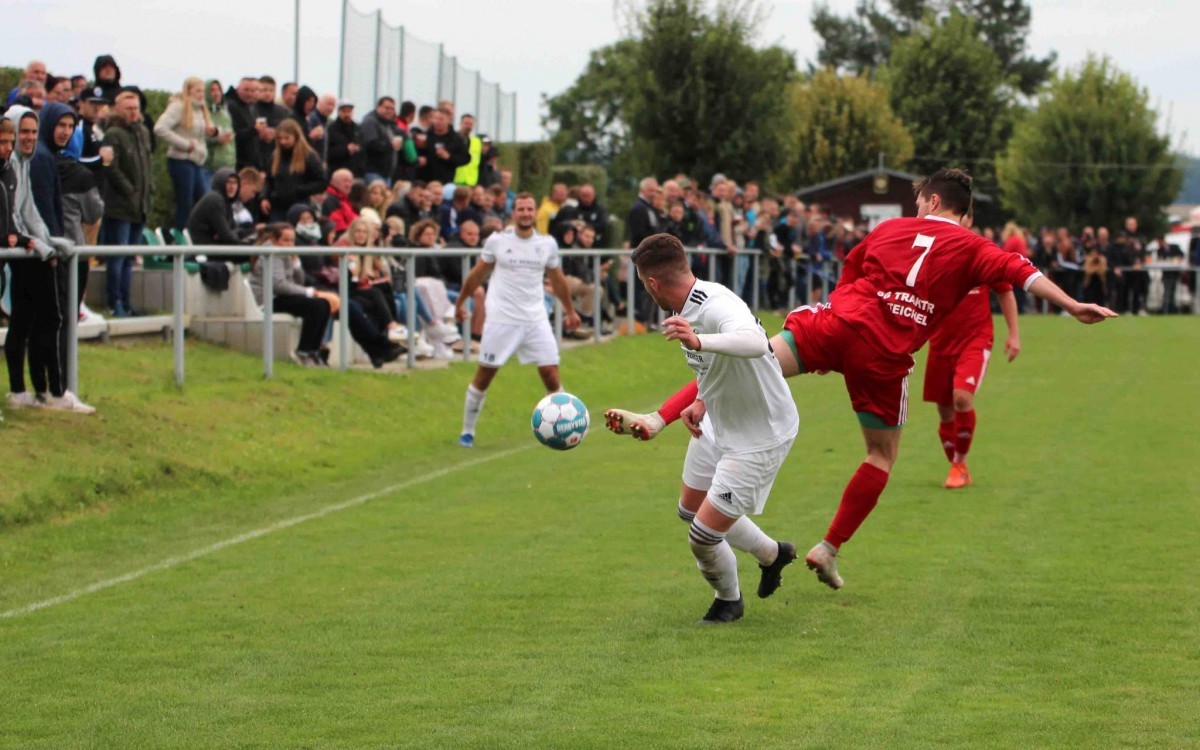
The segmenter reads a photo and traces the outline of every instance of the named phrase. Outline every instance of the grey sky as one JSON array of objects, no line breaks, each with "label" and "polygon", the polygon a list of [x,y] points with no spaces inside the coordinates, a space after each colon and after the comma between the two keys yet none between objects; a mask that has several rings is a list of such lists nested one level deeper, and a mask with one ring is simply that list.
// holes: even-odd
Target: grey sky
[{"label": "grey sky", "polygon": [[[45,59],[54,74],[90,73],[95,56],[109,52],[119,60],[127,83],[175,90],[186,76],[217,77],[227,84],[243,74],[271,74],[281,81],[291,79],[293,0],[206,0],[196,3],[167,0],[132,0],[121,3],[98,3],[93,0],[6,1],[2,63],[19,67],[33,57]],[[614,41],[620,35],[613,0],[394,0],[354,0],[359,11],[382,9],[387,23],[405,25],[409,34],[445,45],[446,52],[518,96],[518,136],[526,141],[541,137],[540,100],[543,93],[555,94],[570,85],[585,65],[589,51]],[[1200,5],[1159,0],[1034,0],[1030,44],[1035,54],[1057,49],[1061,64],[1076,65],[1091,51],[1105,52],[1148,88],[1166,129],[1168,112],[1174,143],[1196,153],[1200,129],[1200,47],[1196,42]],[[337,90],[341,0],[302,0],[301,80],[320,92]],[[795,51],[801,67],[815,57],[816,42],[809,21],[814,2],[777,0],[764,30],[763,41],[778,42]],[[830,0],[830,5],[842,13],[853,9],[855,0]]]}]

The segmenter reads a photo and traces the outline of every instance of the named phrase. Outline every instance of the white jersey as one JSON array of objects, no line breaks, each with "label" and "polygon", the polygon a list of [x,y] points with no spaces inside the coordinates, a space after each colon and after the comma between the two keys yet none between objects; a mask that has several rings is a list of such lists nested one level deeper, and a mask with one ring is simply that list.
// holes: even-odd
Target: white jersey
[{"label": "white jersey", "polygon": [[[756,358],[742,358],[683,348],[689,365],[695,371],[699,388],[698,397],[705,402],[707,413],[712,422],[714,443],[723,453],[736,454],[765,450],[796,437],[799,425],[799,416],[793,399],[784,379],[780,365],[772,353]],[[725,333],[753,329],[767,339],[766,332],[745,303],[731,291],[720,284],[698,280],[692,288],[683,309],[679,314],[687,320],[697,334]]]},{"label": "white jersey", "polygon": [[547,269],[559,268],[561,263],[557,244],[554,238],[534,232],[531,237],[522,240],[512,228],[492,234],[486,242],[480,257],[485,262],[495,264],[486,295],[486,320],[506,324],[527,324],[547,320],[547,314],[544,302],[544,274]]}]

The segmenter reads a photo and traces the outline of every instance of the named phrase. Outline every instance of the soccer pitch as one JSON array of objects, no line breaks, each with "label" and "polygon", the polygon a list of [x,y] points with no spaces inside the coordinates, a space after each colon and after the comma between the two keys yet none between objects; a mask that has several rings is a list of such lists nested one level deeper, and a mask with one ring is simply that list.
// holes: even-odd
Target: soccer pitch
[{"label": "soccer pitch", "polygon": [[[899,462],[879,506],[840,558],[846,589],[831,592],[799,563],[785,570],[783,588],[769,601],[753,597],[759,569],[739,552],[746,616],[732,626],[696,628],[710,600],[675,511],[686,433],[679,424],[648,445],[603,430],[605,406],[648,410],[691,375],[677,347],[650,335],[564,353],[563,384],[589,406],[593,428],[580,449],[560,454],[536,445],[527,414],[541,395],[532,368],[505,367],[492,387],[473,451],[454,446],[471,365],[401,377],[282,369],[274,382],[262,383],[255,359],[189,343],[189,387],[182,395],[170,387],[170,350],[159,345],[84,349],[82,394],[102,410],[96,419],[9,412],[0,430],[0,614],[0,707],[0,748],[313,748],[1200,747],[1200,339],[1194,317],[1121,319],[1091,328],[1056,317],[1023,317],[1023,353],[1014,365],[994,360],[978,402],[979,426],[970,461],[975,486],[948,493],[933,406],[913,402]],[[766,532],[806,549],[821,537],[864,450],[839,375],[790,379],[802,429],[760,522]],[[27,608],[100,582],[113,584],[31,612]],[[919,395],[924,352],[911,383]]]}]

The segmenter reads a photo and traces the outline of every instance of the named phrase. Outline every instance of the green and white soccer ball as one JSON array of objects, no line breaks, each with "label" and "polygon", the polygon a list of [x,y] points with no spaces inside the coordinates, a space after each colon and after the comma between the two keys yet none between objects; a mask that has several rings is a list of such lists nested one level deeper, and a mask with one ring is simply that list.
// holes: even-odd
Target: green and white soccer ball
[{"label": "green and white soccer ball", "polygon": [[556,450],[569,450],[579,445],[587,434],[590,422],[588,412],[582,401],[573,395],[561,392],[545,396],[533,410],[531,423],[534,435],[540,443]]}]

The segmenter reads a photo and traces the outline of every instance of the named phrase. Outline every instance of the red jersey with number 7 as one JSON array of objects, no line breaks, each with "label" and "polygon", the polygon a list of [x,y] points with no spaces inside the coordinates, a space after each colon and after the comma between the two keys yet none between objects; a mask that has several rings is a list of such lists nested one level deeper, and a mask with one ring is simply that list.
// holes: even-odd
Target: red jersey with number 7
[{"label": "red jersey with number 7", "polygon": [[848,254],[838,285],[830,298],[832,312],[851,326],[879,352],[908,358],[922,347],[942,322],[976,286],[1007,283],[1027,289],[1042,274],[1023,256],[1000,249],[995,244],[948,219],[930,216],[923,218],[895,218],[882,223]]}]

